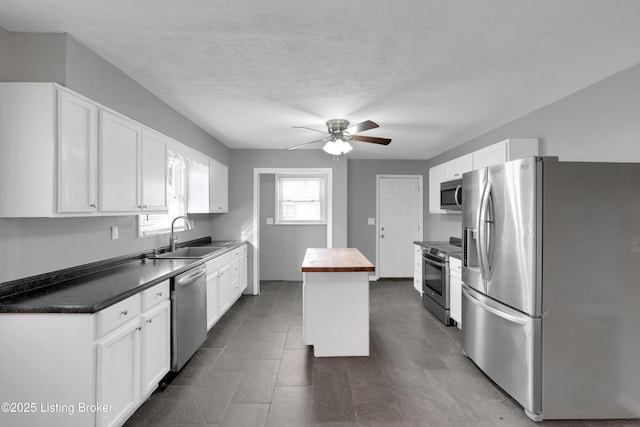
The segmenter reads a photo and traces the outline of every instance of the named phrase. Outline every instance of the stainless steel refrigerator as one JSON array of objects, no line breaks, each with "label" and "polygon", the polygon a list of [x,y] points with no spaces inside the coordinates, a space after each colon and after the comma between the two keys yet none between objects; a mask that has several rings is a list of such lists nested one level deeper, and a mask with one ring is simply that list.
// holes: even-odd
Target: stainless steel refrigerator
[{"label": "stainless steel refrigerator", "polygon": [[533,420],[554,419],[640,418],[640,164],[561,162],[554,158],[528,158],[465,173],[463,177],[463,302],[463,347],[466,355],[496,383],[524,407],[526,413]]}]

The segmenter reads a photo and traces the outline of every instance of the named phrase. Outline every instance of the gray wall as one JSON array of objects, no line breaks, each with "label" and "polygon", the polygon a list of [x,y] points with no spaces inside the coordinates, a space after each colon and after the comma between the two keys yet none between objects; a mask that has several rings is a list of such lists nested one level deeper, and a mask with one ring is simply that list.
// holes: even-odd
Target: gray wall
[{"label": "gray wall", "polygon": [[229,213],[214,215],[212,222],[212,235],[214,239],[244,239],[252,231],[253,211],[253,174],[254,168],[333,168],[333,247],[347,247],[347,162],[343,160],[337,162],[321,150],[302,150],[290,151],[284,150],[231,150],[229,174]]},{"label": "gray wall", "polygon": [[327,225],[266,225],[266,218],[275,218],[275,174],[261,174],[260,179],[260,245],[261,249],[260,264],[260,272],[261,280],[281,280],[302,281],[301,266],[306,249],[310,247],[326,247],[327,239]]},{"label": "gray wall", "polygon": [[[310,150],[302,149],[293,151],[281,150],[231,150],[229,170],[229,213],[213,215],[211,233],[213,239],[248,239],[253,232],[253,178],[254,168],[331,168],[333,172],[333,247],[347,247],[347,162],[343,160],[337,162],[321,150]],[[285,265],[281,259],[278,264],[274,264],[274,268]]]},{"label": "gray wall", "polygon": [[10,60],[9,62],[10,48],[10,33],[0,27],[0,82],[9,81],[9,68]]},{"label": "gray wall", "polygon": [[[546,156],[558,156],[560,160],[571,161],[591,161],[640,162],[640,64],[630,68],[560,100],[473,139],[429,160],[427,168],[508,138],[533,137],[540,139],[540,154]],[[425,238],[429,240],[439,240],[451,235],[460,235],[460,215],[448,214],[428,214]]]},{"label": "gray wall", "polygon": [[[55,81],[129,116],[225,163],[229,162],[229,150],[221,144],[106,61],[66,35],[56,34],[36,34],[7,32],[2,30],[0,37],[0,76],[8,77],[7,81]],[[0,282],[6,281],[145,250],[168,244],[168,235],[137,238],[137,216],[117,217],[83,218],[20,218],[0,219]],[[183,241],[210,235],[212,215],[192,215],[196,223],[195,229],[180,233],[179,239]],[[110,228],[113,224],[119,226],[119,240],[110,240]]]},{"label": "gray wall", "polygon": [[69,36],[66,51],[66,81],[65,86],[167,135],[227,165],[229,161],[229,149],[183,116],[110,63],[87,48]]},{"label": "gray wall", "polygon": [[[348,161],[348,246],[358,248],[371,262],[375,263],[376,257],[375,225],[368,225],[367,218],[376,218],[376,175],[423,175],[423,186],[428,186],[428,171],[425,161],[417,160],[366,160],[354,159]],[[427,193],[423,187],[423,207],[428,207]]]},{"label": "gray wall", "polygon": [[9,73],[7,81],[42,82],[54,82],[65,85],[65,57],[67,36],[63,34],[43,33],[25,33],[9,32],[9,56],[6,60],[9,65]]}]

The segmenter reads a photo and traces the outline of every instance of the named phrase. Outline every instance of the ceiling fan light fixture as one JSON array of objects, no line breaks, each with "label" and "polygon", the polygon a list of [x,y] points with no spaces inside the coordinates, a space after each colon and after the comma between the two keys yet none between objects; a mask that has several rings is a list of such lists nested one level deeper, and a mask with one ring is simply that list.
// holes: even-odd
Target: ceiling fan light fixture
[{"label": "ceiling fan light fixture", "polygon": [[323,150],[329,154],[336,156],[342,155],[347,153],[352,150],[352,146],[346,141],[342,139],[334,139],[336,140],[331,140],[327,142],[323,148]]}]

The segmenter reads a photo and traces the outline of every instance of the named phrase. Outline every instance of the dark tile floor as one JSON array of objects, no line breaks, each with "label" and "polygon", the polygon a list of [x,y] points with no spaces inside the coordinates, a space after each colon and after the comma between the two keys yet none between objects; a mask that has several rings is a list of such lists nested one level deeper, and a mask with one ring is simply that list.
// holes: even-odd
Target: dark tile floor
[{"label": "dark tile floor", "polygon": [[209,333],[208,339],[183,369],[163,391],[158,391],[135,413],[125,426],[175,426],[196,425],[219,426],[459,426],[609,426],[640,425],[639,421],[553,421],[536,424],[527,419],[521,408],[490,381],[461,351],[461,332],[456,328],[443,326],[423,308],[411,281],[381,281],[370,284],[371,357],[314,358],[310,347],[305,346],[302,340],[301,286],[300,282],[263,282],[261,296],[243,296]]}]

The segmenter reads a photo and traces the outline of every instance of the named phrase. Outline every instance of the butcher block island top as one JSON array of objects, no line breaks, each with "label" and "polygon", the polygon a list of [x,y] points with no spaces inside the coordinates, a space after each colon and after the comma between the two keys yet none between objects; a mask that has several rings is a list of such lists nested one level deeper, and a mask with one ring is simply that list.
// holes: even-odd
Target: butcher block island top
[{"label": "butcher block island top", "polygon": [[302,265],[302,272],[371,272],[376,270],[374,266],[357,248],[308,248],[305,255]]}]

